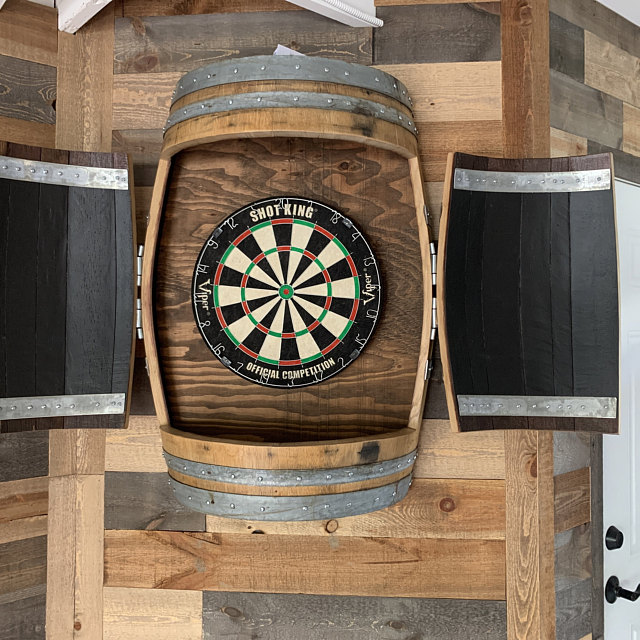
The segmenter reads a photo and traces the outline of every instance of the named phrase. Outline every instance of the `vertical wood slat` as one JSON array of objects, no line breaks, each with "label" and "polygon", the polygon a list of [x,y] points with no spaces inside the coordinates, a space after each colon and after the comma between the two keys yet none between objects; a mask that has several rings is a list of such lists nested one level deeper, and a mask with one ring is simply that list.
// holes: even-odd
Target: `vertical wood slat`
[{"label": "vertical wood slat", "polygon": [[[509,640],[549,640],[556,636],[555,621],[553,474],[553,436],[551,432],[507,431],[505,437],[506,479],[506,557],[507,631]],[[503,112],[503,148],[506,157],[548,157],[550,151],[549,96],[549,0],[502,0],[501,9]]]}]

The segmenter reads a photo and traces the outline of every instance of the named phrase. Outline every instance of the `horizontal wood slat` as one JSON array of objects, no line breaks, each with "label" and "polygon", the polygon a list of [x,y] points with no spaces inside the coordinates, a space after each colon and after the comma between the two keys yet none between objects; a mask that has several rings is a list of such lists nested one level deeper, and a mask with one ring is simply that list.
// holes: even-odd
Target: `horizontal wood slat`
[{"label": "horizontal wood slat", "polygon": [[48,513],[48,477],[43,477],[32,478],[17,480],[0,484],[0,524],[25,518],[44,515]]},{"label": "horizontal wood slat", "polygon": [[58,34],[57,27],[57,11],[53,8],[34,4],[25,0],[8,0],[4,5],[0,14],[0,54],[48,65],[56,66],[57,62]]},{"label": "horizontal wood slat", "polygon": [[155,416],[137,416],[132,415],[127,430],[110,430],[106,432],[106,442],[105,471],[158,472],[167,470],[166,464],[162,455],[162,445],[158,422]]},{"label": "horizontal wood slat", "polygon": [[52,124],[33,122],[16,118],[0,116],[0,128],[2,131],[2,137],[5,141],[22,145],[39,146],[51,148],[55,147],[56,126]]},{"label": "horizontal wood slat", "polygon": [[49,431],[37,431],[24,433],[8,433],[0,436],[0,483],[25,478],[44,476],[48,475],[48,453]]},{"label": "horizontal wood slat", "polygon": [[587,155],[587,138],[562,131],[551,127],[551,157],[561,157]]},{"label": "horizontal wood slat", "polygon": [[504,599],[504,541],[342,538],[338,546],[321,537],[295,536],[239,536],[230,534],[132,531],[106,531],[105,536],[105,586],[200,590],[251,591],[344,595],[395,595],[434,598]]},{"label": "horizontal wood slat", "polygon": [[15,541],[0,545],[0,602],[9,602],[43,593],[47,574],[47,536],[41,536]]},{"label": "horizontal wood slat", "polygon": [[244,0],[123,0],[123,17],[150,16],[166,16],[223,13],[252,12],[294,10],[299,8],[285,0],[252,0],[248,2]]},{"label": "horizontal wood slat", "polygon": [[16,520],[10,520],[6,522],[0,522],[0,544],[19,540],[47,535],[47,528],[48,526],[47,515],[38,515],[29,517],[22,517]]},{"label": "horizontal wood slat", "polygon": [[590,467],[580,469],[559,475],[554,477],[555,503],[555,532],[558,533],[586,523],[591,521]]}]

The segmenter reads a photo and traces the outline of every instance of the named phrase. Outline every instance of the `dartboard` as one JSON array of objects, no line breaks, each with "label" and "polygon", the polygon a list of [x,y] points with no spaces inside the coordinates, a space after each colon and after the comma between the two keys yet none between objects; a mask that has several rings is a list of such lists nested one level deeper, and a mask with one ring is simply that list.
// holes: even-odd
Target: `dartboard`
[{"label": "dartboard", "polygon": [[356,359],[373,333],[381,307],[381,286],[377,262],[366,240],[350,219],[325,204],[297,197],[278,197],[253,202],[230,215],[215,229],[204,244],[194,269],[192,296],[195,321],[205,342],[222,364],[247,380],[272,387],[299,387],[319,383],[338,373]]}]

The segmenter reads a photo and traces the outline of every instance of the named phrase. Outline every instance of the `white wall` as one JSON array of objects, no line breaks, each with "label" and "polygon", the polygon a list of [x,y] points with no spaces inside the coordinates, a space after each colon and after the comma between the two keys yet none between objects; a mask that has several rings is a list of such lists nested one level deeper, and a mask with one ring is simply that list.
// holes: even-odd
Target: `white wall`
[{"label": "white wall", "polygon": [[597,1],[606,6],[635,24],[640,26],[640,0],[599,0]]}]

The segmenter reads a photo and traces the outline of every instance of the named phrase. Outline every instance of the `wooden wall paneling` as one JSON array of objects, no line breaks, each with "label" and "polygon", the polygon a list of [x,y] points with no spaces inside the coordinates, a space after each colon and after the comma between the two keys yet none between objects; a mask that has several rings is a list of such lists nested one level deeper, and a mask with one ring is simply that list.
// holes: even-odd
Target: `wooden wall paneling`
[{"label": "wooden wall paneling", "polygon": [[25,145],[51,147],[55,147],[55,132],[56,128],[54,124],[49,124],[33,122],[16,118],[11,118],[0,116],[0,127],[2,131],[2,139],[8,142]]},{"label": "wooden wall paneling", "polygon": [[585,85],[562,74],[551,70],[550,75],[550,101],[551,109],[550,118],[551,126],[557,129],[580,136],[585,136],[592,140],[617,149],[621,145],[623,121],[622,102],[614,97]]},{"label": "wooden wall paneling", "polygon": [[565,0],[550,0],[549,5],[552,12],[560,16],[569,22],[582,28],[610,42],[633,55],[640,57],[640,34],[637,26],[595,0],[573,0],[569,3]]},{"label": "wooden wall paneling", "polygon": [[254,522],[207,516],[207,531],[218,533],[250,534],[257,530],[266,534],[340,536],[383,538],[412,538],[500,540],[504,539],[505,524],[504,505],[504,482],[499,480],[455,480],[415,479],[407,497],[395,506],[365,515],[326,521],[292,522]]},{"label": "wooden wall paneling", "polygon": [[[132,386],[130,414],[141,415],[155,415],[155,411],[149,378],[146,369],[146,364],[144,356],[135,358]],[[145,233],[146,229],[146,219],[139,223],[145,225],[142,230],[138,240],[139,244],[144,244]],[[142,341],[138,341],[138,344],[144,349]]]},{"label": "wooden wall paneling", "polygon": [[631,154],[635,156],[640,156],[640,109],[625,103],[623,105],[623,139],[622,150],[627,153]]},{"label": "wooden wall paneling", "polygon": [[133,637],[140,640],[201,640],[203,623],[203,597],[201,593],[193,591],[156,590],[106,587],[104,591],[104,631],[103,640],[128,640]]},{"label": "wooden wall paneling", "polygon": [[0,437],[0,483],[32,477],[46,476],[48,472],[48,451],[49,435],[48,431],[28,432],[4,434]]},{"label": "wooden wall paneling", "polygon": [[[162,133],[161,129],[165,122],[157,128],[153,129],[119,130],[113,132],[112,147],[114,152],[121,151],[129,154],[132,162],[135,164],[157,164],[159,159],[162,142]],[[116,108],[114,103],[114,114]]]},{"label": "wooden wall paneling", "polygon": [[382,591],[388,596],[439,598],[504,599],[504,542],[500,541],[344,537],[337,546],[323,537],[251,535],[150,531],[106,531],[105,536],[105,586],[114,586],[198,590],[252,591],[344,595],[379,595]]},{"label": "wooden wall paneling", "polygon": [[48,525],[48,521],[46,513],[45,514],[20,518],[15,520],[10,520],[6,522],[0,522],[0,544],[47,535]]},{"label": "wooden wall paneling", "polygon": [[554,477],[563,474],[590,466],[590,457],[591,437],[589,433],[555,431],[553,435],[554,445]]},{"label": "wooden wall paneling", "polygon": [[439,352],[439,346],[436,342],[432,359],[433,363],[433,367],[427,391],[426,401],[423,414],[423,418],[427,420],[448,420],[449,416],[446,399],[444,382],[442,361]]},{"label": "wooden wall paneling", "polygon": [[139,0],[123,0],[123,13],[124,17],[148,16],[166,16],[220,13],[252,12],[295,10],[299,7],[284,0],[253,0],[249,3],[245,0],[186,0]]},{"label": "wooden wall paneling", "polygon": [[384,26],[375,30],[373,62],[377,65],[384,64],[462,62],[473,62],[491,60],[500,60],[500,16],[489,10],[492,5],[480,5],[444,4],[439,5],[422,4],[406,6],[379,7],[376,15],[384,21]]},{"label": "wooden wall paneling", "polygon": [[[427,64],[383,64],[376,67],[403,81],[413,99],[412,110],[416,122],[445,122],[453,120],[471,121],[476,120],[500,120],[502,111],[501,102],[501,65],[499,61],[482,61],[476,62],[435,63]],[[428,174],[427,179],[432,180]]]},{"label": "wooden wall paneling", "polygon": [[423,640],[468,640],[472,638],[480,640],[506,640],[506,612],[504,603],[492,601],[448,600],[432,600],[378,597],[372,598],[277,594],[254,594],[205,591],[203,595],[203,640],[216,640],[221,637],[248,638],[252,636],[265,640],[285,640],[292,638],[311,640],[337,640],[347,637],[351,640],[368,640],[375,637],[419,638]]},{"label": "wooden wall paneling", "polygon": [[590,470],[588,466],[580,469],[559,475],[554,477],[555,512],[554,517],[554,529],[556,533],[568,530],[591,521]]},{"label": "wooden wall paneling", "polygon": [[5,640],[45,640],[45,613],[46,607],[45,603],[46,597],[43,591],[42,594],[13,601],[3,602],[0,598],[0,636]]},{"label": "wooden wall paneling", "polygon": [[56,101],[56,68],[52,66],[23,60],[0,54],[0,83],[3,87],[2,100],[0,104],[0,115],[10,118],[15,118],[47,124],[56,123],[56,112],[53,106]]},{"label": "wooden wall paneling", "polygon": [[23,519],[47,514],[48,496],[48,477],[37,477],[5,482],[0,485],[0,525]]},{"label": "wooden wall paneling", "polygon": [[559,130],[551,127],[551,157],[557,157],[578,156],[587,154],[587,138],[583,136],[579,136]]},{"label": "wooden wall paneling", "polygon": [[73,429],[62,431],[54,431],[50,433],[49,452],[49,475],[53,477],[71,475],[101,475],[104,471],[105,449],[105,432],[82,429]]},{"label": "wooden wall paneling", "polygon": [[46,535],[7,543],[0,545],[0,603],[13,602],[21,599],[44,594],[47,577],[47,540]]},{"label": "wooden wall paneling", "polygon": [[56,146],[62,148],[95,151],[111,151],[112,119],[111,113],[113,64],[114,20],[113,5],[109,4],[75,35],[59,32],[58,51],[58,68]]},{"label": "wooden wall paneling", "polygon": [[579,82],[584,82],[585,71],[584,30],[578,26],[551,12],[550,17],[550,68],[558,72],[568,76]]},{"label": "wooden wall paneling", "polygon": [[26,0],[9,0],[4,5],[0,14],[0,54],[26,60],[56,67],[57,62],[58,35],[57,28],[57,13],[53,7],[36,6]]},{"label": "wooden wall paneling", "polygon": [[614,172],[616,177],[628,180],[637,184],[640,174],[640,157],[619,150],[619,149],[604,145],[592,140],[588,140],[588,154],[605,153],[612,153],[614,160]]},{"label": "wooden wall paneling", "polygon": [[155,416],[144,416],[132,415],[127,430],[107,430],[106,441],[106,448],[105,471],[131,472],[166,472],[167,468],[162,453],[162,446],[158,422]]},{"label": "wooden wall paneling", "polygon": [[182,506],[175,498],[171,489],[166,471],[161,473],[135,472],[106,472],[105,477],[105,512],[104,525],[105,529],[127,529],[197,531],[205,531],[205,515]]},{"label": "wooden wall paneling", "polygon": [[243,14],[241,20],[232,14],[183,15],[170,17],[120,18],[116,20],[114,73],[186,72],[207,64],[229,58],[272,54],[279,43],[308,55],[322,55],[362,64],[371,64],[371,29],[349,27],[308,11],[252,12]]},{"label": "wooden wall paneling", "polygon": [[633,105],[640,106],[640,57],[631,54],[588,31],[585,34],[585,84]]},{"label": "wooden wall paneling", "polygon": [[556,609],[557,613],[556,624],[556,640],[578,640],[583,637],[584,633],[589,631],[592,607],[591,579],[588,579],[571,588],[563,591],[559,591],[556,595]]}]

